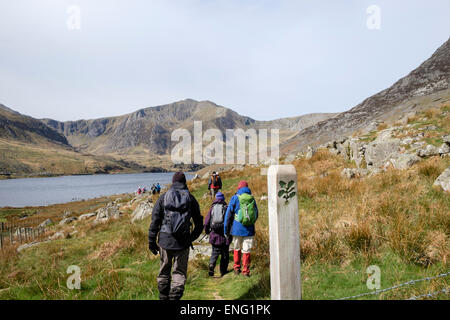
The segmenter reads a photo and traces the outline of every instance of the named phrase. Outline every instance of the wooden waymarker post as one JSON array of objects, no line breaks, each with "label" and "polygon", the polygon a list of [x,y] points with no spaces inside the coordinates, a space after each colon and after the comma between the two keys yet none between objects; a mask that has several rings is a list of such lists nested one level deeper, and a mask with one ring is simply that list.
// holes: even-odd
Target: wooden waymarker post
[{"label": "wooden waymarker post", "polygon": [[271,165],[268,170],[268,197],[269,219],[270,247],[270,270],[271,292],[271,299],[276,300],[301,300],[300,252],[299,225],[299,219],[297,189],[297,174],[294,165]]}]

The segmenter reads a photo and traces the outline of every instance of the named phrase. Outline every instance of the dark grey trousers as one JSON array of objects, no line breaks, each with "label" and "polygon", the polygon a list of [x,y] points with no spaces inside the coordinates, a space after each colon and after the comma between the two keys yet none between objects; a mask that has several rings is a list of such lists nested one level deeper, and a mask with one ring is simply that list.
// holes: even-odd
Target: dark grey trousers
[{"label": "dark grey trousers", "polygon": [[226,274],[229,262],[229,245],[224,245],[220,246],[212,245],[212,251],[210,259],[210,266],[214,266],[212,267],[213,269],[216,265],[217,260],[221,255],[220,264],[220,271],[222,275]]},{"label": "dark grey trousers", "polygon": [[160,271],[157,278],[158,288],[161,300],[178,300],[182,297],[187,276],[189,252],[189,248],[182,250],[166,250],[160,247]]}]

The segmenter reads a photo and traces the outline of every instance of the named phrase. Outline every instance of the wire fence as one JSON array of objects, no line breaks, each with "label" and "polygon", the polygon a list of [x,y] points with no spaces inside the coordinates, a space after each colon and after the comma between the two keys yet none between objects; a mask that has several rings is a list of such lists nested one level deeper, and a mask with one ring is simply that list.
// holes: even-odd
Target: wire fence
[{"label": "wire fence", "polygon": [[[440,278],[447,277],[450,273],[450,272],[448,272],[432,277],[428,277],[420,279],[411,280],[406,282],[395,285],[391,287],[386,288],[364,293],[346,297],[337,299],[335,300],[347,300],[352,299],[359,298],[364,296],[375,295],[393,290],[399,288],[411,285],[419,282],[428,281]],[[426,294],[418,296],[414,296],[408,299],[409,300],[416,300],[423,297],[432,297],[441,293],[447,293],[449,292],[447,288],[436,292]]]},{"label": "wire fence", "polygon": [[0,222],[0,249],[2,250],[8,246],[25,243],[32,242],[43,237],[46,232],[46,228],[42,226],[36,224],[41,220],[31,220],[26,221],[17,221],[17,220],[6,222]]}]

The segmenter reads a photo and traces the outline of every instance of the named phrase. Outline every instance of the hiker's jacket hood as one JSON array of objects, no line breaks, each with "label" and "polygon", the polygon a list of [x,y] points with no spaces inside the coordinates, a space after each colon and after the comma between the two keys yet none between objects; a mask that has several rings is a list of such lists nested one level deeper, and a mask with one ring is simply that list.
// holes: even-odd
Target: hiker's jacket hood
[{"label": "hiker's jacket hood", "polygon": [[[164,205],[164,199],[166,192],[160,196],[156,202],[152,212],[152,221],[149,230],[149,243],[156,243],[158,234],[159,234],[158,241],[159,246],[167,250],[182,250],[188,248],[193,241],[199,237],[203,229],[203,218],[201,215],[199,205],[194,196],[189,193],[189,200],[187,206],[189,213],[190,213],[195,226],[193,231],[190,235],[190,238],[182,243],[178,242],[170,233],[161,232],[161,226],[163,222],[165,210]],[[174,182],[170,189],[175,190],[188,190],[186,184],[178,182]]]},{"label": "hiker's jacket hood", "polygon": [[227,203],[223,200],[219,200],[217,199],[215,200],[214,200],[211,206],[205,219],[205,230],[206,234],[209,234],[209,243],[216,246],[229,245],[230,241],[226,239],[224,235],[223,230],[217,231],[219,230],[212,230],[210,226],[212,209],[215,204],[224,204],[226,207]]},{"label": "hiker's jacket hood", "polygon": [[[238,195],[240,195],[244,193],[251,194],[251,190],[247,187],[241,187],[231,199],[226,212],[224,230],[225,234],[229,233],[234,236],[254,236],[255,232],[254,224],[247,227],[243,225],[239,222],[235,220],[235,214],[239,212],[240,207]],[[255,202],[256,212],[256,217],[258,217],[258,210]]]}]

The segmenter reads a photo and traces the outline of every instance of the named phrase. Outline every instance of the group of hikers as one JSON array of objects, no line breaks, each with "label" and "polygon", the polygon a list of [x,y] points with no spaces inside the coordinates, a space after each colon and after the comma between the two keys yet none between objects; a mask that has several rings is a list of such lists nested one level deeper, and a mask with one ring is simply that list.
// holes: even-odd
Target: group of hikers
[{"label": "group of hikers", "polygon": [[[157,184],[153,184],[151,188],[150,187],[150,192],[153,194],[158,194],[160,193],[162,188],[160,184],[158,182]],[[139,195],[143,194],[147,192],[147,188],[144,186],[145,187],[141,187],[139,186],[136,192],[137,195]]]},{"label": "group of hikers", "polygon": [[[209,263],[208,276],[214,276],[217,261],[220,257],[219,275],[223,276],[228,273],[229,255],[230,244],[233,244],[233,267],[235,275],[250,276],[250,255],[254,240],[255,232],[255,223],[258,217],[258,209],[254,198],[246,181],[240,181],[237,186],[237,191],[231,198],[229,203],[226,202],[225,195],[220,191],[222,184],[219,175],[215,173],[211,176],[208,188],[214,198],[204,221],[197,201],[188,189],[184,173],[180,171],[174,174],[171,186],[166,193],[162,194],[155,204],[152,214],[152,220],[149,230],[149,249],[154,255],[160,254],[160,268],[157,280],[160,300],[179,300],[183,295],[187,274],[189,251],[193,243],[201,234],[204,230],[209,236],[209,242],[212,246],[212,251]],[[191,218],[195,226],[191,229]]]}]

